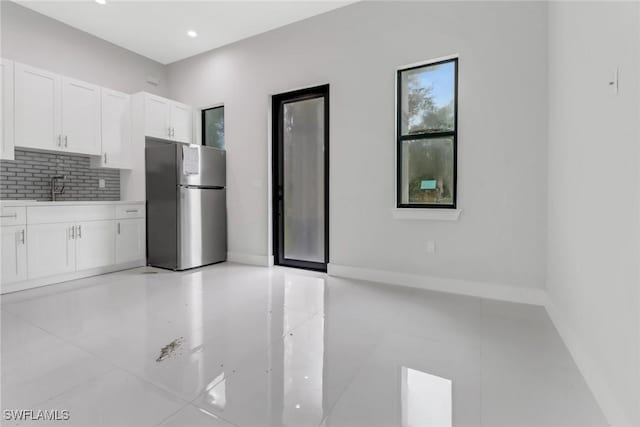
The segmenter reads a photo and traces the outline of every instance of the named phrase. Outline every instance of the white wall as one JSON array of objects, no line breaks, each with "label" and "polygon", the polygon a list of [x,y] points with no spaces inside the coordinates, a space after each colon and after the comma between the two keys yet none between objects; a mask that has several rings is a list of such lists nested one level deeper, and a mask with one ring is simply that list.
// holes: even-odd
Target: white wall
[{"label": "white wall", "polygon": [[[166,70],[163,65],[154,61],[112,44],[87,33],[8,1],[0,1],[0,31],[1,35],[0,56],[82,80],[128,93],[132,93],[143,90],[163,95],[167,92]],[[160,85],[154,86],[146,83],[146,75],[153,75],[160,79]]]},{"label": "white wall", "polygon": [[[520,287],[543,287],[545,270],[546,202],[547,11],[545,3],[469,2],[369,2],[359,3],[169,65],[170,96],[198,107],[224,102],[228,151],[229,221],[229,252],[252,255],[270,255],[268,212],[268,96],[297,88],[326,83],[331,84],[331,201],[330,262],[334,264],[505,284]],[[460,54],[459,113],[459,205],[464,210],[458,222],[408,221],[393,220],[391,210],[394,205],[394,71],[397,66],[456,53]],[[426,240],[436,241],[436,255],[427,254]]]},{"label": "white wall", "polygon": [[[554,2],[549,5],[549,119],[548,290],[552,310],[568,345],[609,418],[615,425],[640,424],[640,308],[638,291],[639,283],[640,191],[638,130],[640,125],[639,96],[639,4],[606,2],[592,3]],[[620,92],[614,96],[609,85],[616,68],[619,67]]]}]

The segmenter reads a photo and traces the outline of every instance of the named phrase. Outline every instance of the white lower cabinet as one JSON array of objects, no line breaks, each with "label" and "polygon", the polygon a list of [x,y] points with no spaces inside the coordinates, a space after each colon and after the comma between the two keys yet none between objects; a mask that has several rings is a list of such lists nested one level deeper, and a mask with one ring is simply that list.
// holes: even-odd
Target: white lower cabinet
[{"label": "white lower cabinet", "polygon": [[36,202],[24,206],[4,205],[0,202],[1,260],[0,280],[2,293],[25,289],[144,265],[146,260],[146,228],[144,203],[134,202],[123,204],[93,203],[80,204],[56,203],[48,204]]},{"label": "white lower cabinet", "polygon": [[115,225],[114,221],[93,221],[79,223],[76,227],[76,270],[83,270],[107,266],[115,263],[115,235],[114,231]]},{"label": "white lower cabinet", "polygon": [[1,253],[1,267],[0,272],[3,284],[12,283],[22,281],[27,279],[26,225],[14,226],[0,227]]},{"label": "white lower cabinet", "polygon": [[75,223],[55,223],[53,224],[44,224],[28,225],[27,241],[28,265],[28,278],[33,279],[73,272],[76,270],[75,245],[74,235],[75,231]]},{"label": "white lower cabinet", "polygon": [[116,222],[116,248],[115,255],[117,264],[124,263],[146,258],[146,224],[144,218],[137,218],[133,219],[121,219]]}]

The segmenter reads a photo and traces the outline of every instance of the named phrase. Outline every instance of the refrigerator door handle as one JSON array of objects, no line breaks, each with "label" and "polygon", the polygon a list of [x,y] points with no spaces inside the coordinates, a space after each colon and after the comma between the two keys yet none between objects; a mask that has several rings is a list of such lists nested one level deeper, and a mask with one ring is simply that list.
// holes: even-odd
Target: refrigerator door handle
[{"label": "refrigerator door handle", "polygon": [[187,185],[180,185],[179,187],[190,189],[212,190],[220,190],[225,189],[225,187],[219,186],[207,186]]}]

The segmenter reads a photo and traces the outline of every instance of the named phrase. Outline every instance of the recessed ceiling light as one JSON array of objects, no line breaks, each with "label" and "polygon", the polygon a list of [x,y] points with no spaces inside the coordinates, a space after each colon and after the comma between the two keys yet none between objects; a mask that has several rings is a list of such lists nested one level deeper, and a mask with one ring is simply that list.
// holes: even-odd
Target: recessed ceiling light
[{"label": "recessed ceiling light", "polygon": [[95,0],[96,2],[97,3],[101,5],[105,5],[106,4],[106,0]]},{"label": "recessed ceiling light", "polygon": [[193,30],[189,30],[188,32],[187,30],[187,35],[192,38],[198,37],[197,36],[197,32]]}]

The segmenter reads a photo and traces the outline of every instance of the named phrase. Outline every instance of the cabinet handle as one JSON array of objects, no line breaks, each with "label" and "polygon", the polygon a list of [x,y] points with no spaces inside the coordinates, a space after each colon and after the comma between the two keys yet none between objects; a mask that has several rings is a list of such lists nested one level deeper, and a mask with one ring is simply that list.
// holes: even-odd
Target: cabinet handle
[{"label": "cabinet handle", "polygon": [[168,128],[168,136],[171,136],[171,129],[173,128],[169,127]]},{"label": "cabinet handle", "polygon": [[81,225],[78,225],[78,238],[81,239],[82,237],[81,229]]},{"label": "cabinet handle", "polygon": [[0,218],[17,218],[17,213],[13,213],[15,214],[4,215],[0,215]]},{"label": "cabinet handle", "polygon": [[56,144],[60,147],[62,147],[62,136],[60,133],[58,136],[58,144]]},{"label": "cabinet handle", "polygon": [[68,138],[66,134],[64,137],[64,143],[66,149],[68,146]]},{"label": "cabinet handle", "polygon": [[104,156],[104,163],[107,164],[107,154],[105,151]]},{"label": "cabinet handle", "polygon": [[74,240],[75,238],[75,226],[72,226],[70,229],[70,239]]},{"label": "cabinet handle", "polygon": [[117,234],[119,235],[121,233],[120,222],[118,222],[117,225]]},{"label": "cabinet handle", "polygon": [[20,242],[19,237],[19,232],[16,232],[15,249],[15,269],[16,277],[19,273],[19,265],[18,246]]},{"label": "cabinet handle", "polygon": [[139,211],[136,209],[129,209],[124,212],[128,213],[136,213]]},{"label": "cabinet handle", "polygon": [[25,231],[23,228],[20,233],[21,233],[21,242],[24,246],[25,242]]}]

